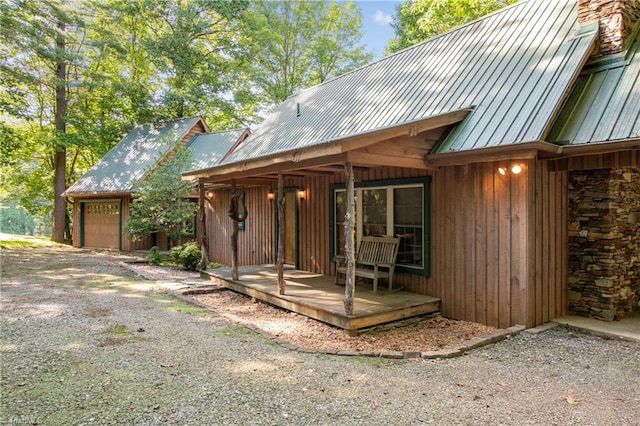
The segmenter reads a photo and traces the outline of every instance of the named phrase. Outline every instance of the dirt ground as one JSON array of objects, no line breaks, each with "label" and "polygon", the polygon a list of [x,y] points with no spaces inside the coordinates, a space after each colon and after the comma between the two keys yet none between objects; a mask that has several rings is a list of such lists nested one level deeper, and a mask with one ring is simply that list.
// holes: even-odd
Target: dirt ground
[{"label": "dirt ground", "polygon": [[[330,351],[415,351],[419,352],[434,351],[460,344],[475,337],[481,337],[496,329],[472,322],[452,320],[439,315],[422,316],[379,326],[360,332],[358,336],[350,336],[342,329],[260,302],[252,302],[249,297],[226,290],[205,294],[189,296],[202,305],[234,321],[249,325],[256,329],[303,348]],[[176,267],[156,266],[140,263],[131,263],[130,267],[146,278],[168,280],[186,280],[200,277],[198,273],[185,271]]]}]

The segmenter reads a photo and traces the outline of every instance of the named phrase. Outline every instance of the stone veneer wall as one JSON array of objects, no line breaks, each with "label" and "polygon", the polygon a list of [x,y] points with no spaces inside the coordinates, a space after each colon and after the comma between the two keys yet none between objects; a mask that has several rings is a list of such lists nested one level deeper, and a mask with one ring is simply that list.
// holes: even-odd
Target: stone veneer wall
[{"label": "stone veneer wall", "polygon": [[578,0],[578,22],[580,25],[599,20],[599,30],[600,34],[596,57],[623,52],[627,47],[625,43],[633,30],[640,17],[640,0]]},{"label": "stone veneer wall", "polygon": [[626,313],[640,308],[640,168],[622,168],[620,169],[606,169],[571,172],[569,176],[569,313],[607,320],[619,319]]}]

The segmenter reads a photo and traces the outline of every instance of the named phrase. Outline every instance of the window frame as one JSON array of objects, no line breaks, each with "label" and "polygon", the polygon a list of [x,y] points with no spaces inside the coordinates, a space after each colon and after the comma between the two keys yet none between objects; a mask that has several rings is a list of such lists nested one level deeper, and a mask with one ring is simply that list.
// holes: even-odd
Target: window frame
[{"label": "window frame", "polygon": [[[423,210],[422,214],[423,224],[423,263],[422,267],[401,265],[397,264],[395,269],[398,271],[430,277],[430,190],[431,176],[423,176],[414,178],[382,180],[359,182],[354,183],[354,189],[357,191],[361,189],[372,188],[386,188],[388,192],[400,187],[409,187],[422,184],[423,193]],[[329,199],[329,219],[330,259],[335,258],[336,230],[336,219],[335,214],[336,210],[335,199],[336,190],[345,190],[346,186],[345,183],[330,184]],[[395,225],[394,209],[395,205],[387,205],[387,222]],[[362,235],[362,224],[358,223],[356,229],[356,243]],[[356,203],[356,211],[361,200]]]}]

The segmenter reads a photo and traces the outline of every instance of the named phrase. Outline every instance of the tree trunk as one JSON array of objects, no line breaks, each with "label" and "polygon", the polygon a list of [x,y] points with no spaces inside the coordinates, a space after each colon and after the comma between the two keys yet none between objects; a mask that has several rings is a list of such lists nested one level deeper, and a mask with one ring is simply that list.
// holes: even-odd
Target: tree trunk
[{"label": "tree trunk", "polygon": [[209,247],[207,234],[206,229],[206,195],[204,185],[204,183],[201,179],[199,182],[199,221],[200,225],[199,228],[200,246],[202,255],[201,260],[200,266],[200,270],[206,270],[208,263],[208,251]]},{"label": "tree trunk", "polygon": [[284,180],[282,172],[278,172],[278,180],[277,197],[278,201],[277,208],[278,227],[277,244],[277,276],[278,290],[280,295],[285,295],[284,265],[284,249],[285,223],[285,216],[284,211],[285,205],[284,184]]},{"label": "tree trunk", "polygon": [[[231,234],[231,279],[238,281],[238,222],[232,219],[233,227],[233,231]],[[236,193],[236,180],[231,178],[231,196]]]},{"label": "tree trunk", "polygon": [[353,169],[350,162],[345,162],[346,194],[346,212],[344,224],[346,241],[345,244],[345,253],[347,268],[345,280],[345,291],[344,302],[345,312],[348,316],[353,314],[353,302],[355,290],[355,252],[354,248],[355,244],[354,238],[355,220],[355,207],[354,186]]},{"label": "tree trunk", "polygon": [[[64,59],[60,56],[56,65],[56,75],[55,92],[56,96],[55,113],[56,142],[55,146],[54,169],[54,200],[52,240],[59,243],[65,243],[65,231],[67,210],[66,207],[66,201],[62,194],[66,189],[66,148],[61,140],[66,131],[66,112],[67,108],[66,93],[66,64]],[[64,35],[65,27],[65,23],[59,20],[57,26],[59,31],[56,40],[56,46],[59,56],[65,49],[65,39]]]}]

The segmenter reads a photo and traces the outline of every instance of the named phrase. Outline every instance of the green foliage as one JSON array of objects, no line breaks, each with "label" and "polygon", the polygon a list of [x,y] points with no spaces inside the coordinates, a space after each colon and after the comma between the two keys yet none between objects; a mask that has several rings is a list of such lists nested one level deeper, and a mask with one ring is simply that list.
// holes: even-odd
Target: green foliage
[{"label": "green foliage", "polygon": [[518,0],[406,0],[396,7],[396,14],[393,25],[396,34],[390,41],[385,52],[389,54],[421,42],[490,13],[507,5],[514,3]]},{"label": "green foliage", "polygon": [[134,242],[153,233],[165,232],[170,239],[177,241],[190,233],[187,224],[191,223],[195,214],[197,207],[196,203],[192,202],[187,198],[194,190],[193,184],[188,181],[182,181],[181,172],[189,168],[190,156],[189,150],[182,149],[181,141],[167,139],[164,143],[173,143],[172,147],[167,150],[166,156],[176,155],[171,159],[165,157],[165,161],[159,160],[158,165],[148,176],[138,183],[131,206],[131,211],[125,225],[125,232]]},{"label": "green foliage", "polygon": [[162,262],[162,256],[160,252],[160,249],[156,246],[152,246],[149,253],[148,261],[150,265],[157,266],[161,264]]},{"label": "green foliage", "polygon": [[296,2],[282,0],[257,2],[255,8],[246,14],[243,23],[244,40],[251,60],[249,73],[251,81],[258,86],[262,94],[262,102],[269,107],[279,103],[294,93],[304,88],[314,85],[369,62],[373,56],[364,52],[364,46],[358,45],[362,36],[362,25],[360,9],[354,2],[316,1],[300,1]]},{"label": "green foliage", "polygon": [[0,204],[0,232],[11,234],[28,235],[34,235],[35,227],[35,220],[29,213],[14,200],[9,200]]},{"label": "green foliage", "polygon": [[200,264],[202,256],[202,253],[198,246],[196,242],[189,242],[181,246],[176,246],[171,249],[171,256],[175,263],[182,266],[188,270],[195,270]]}]

